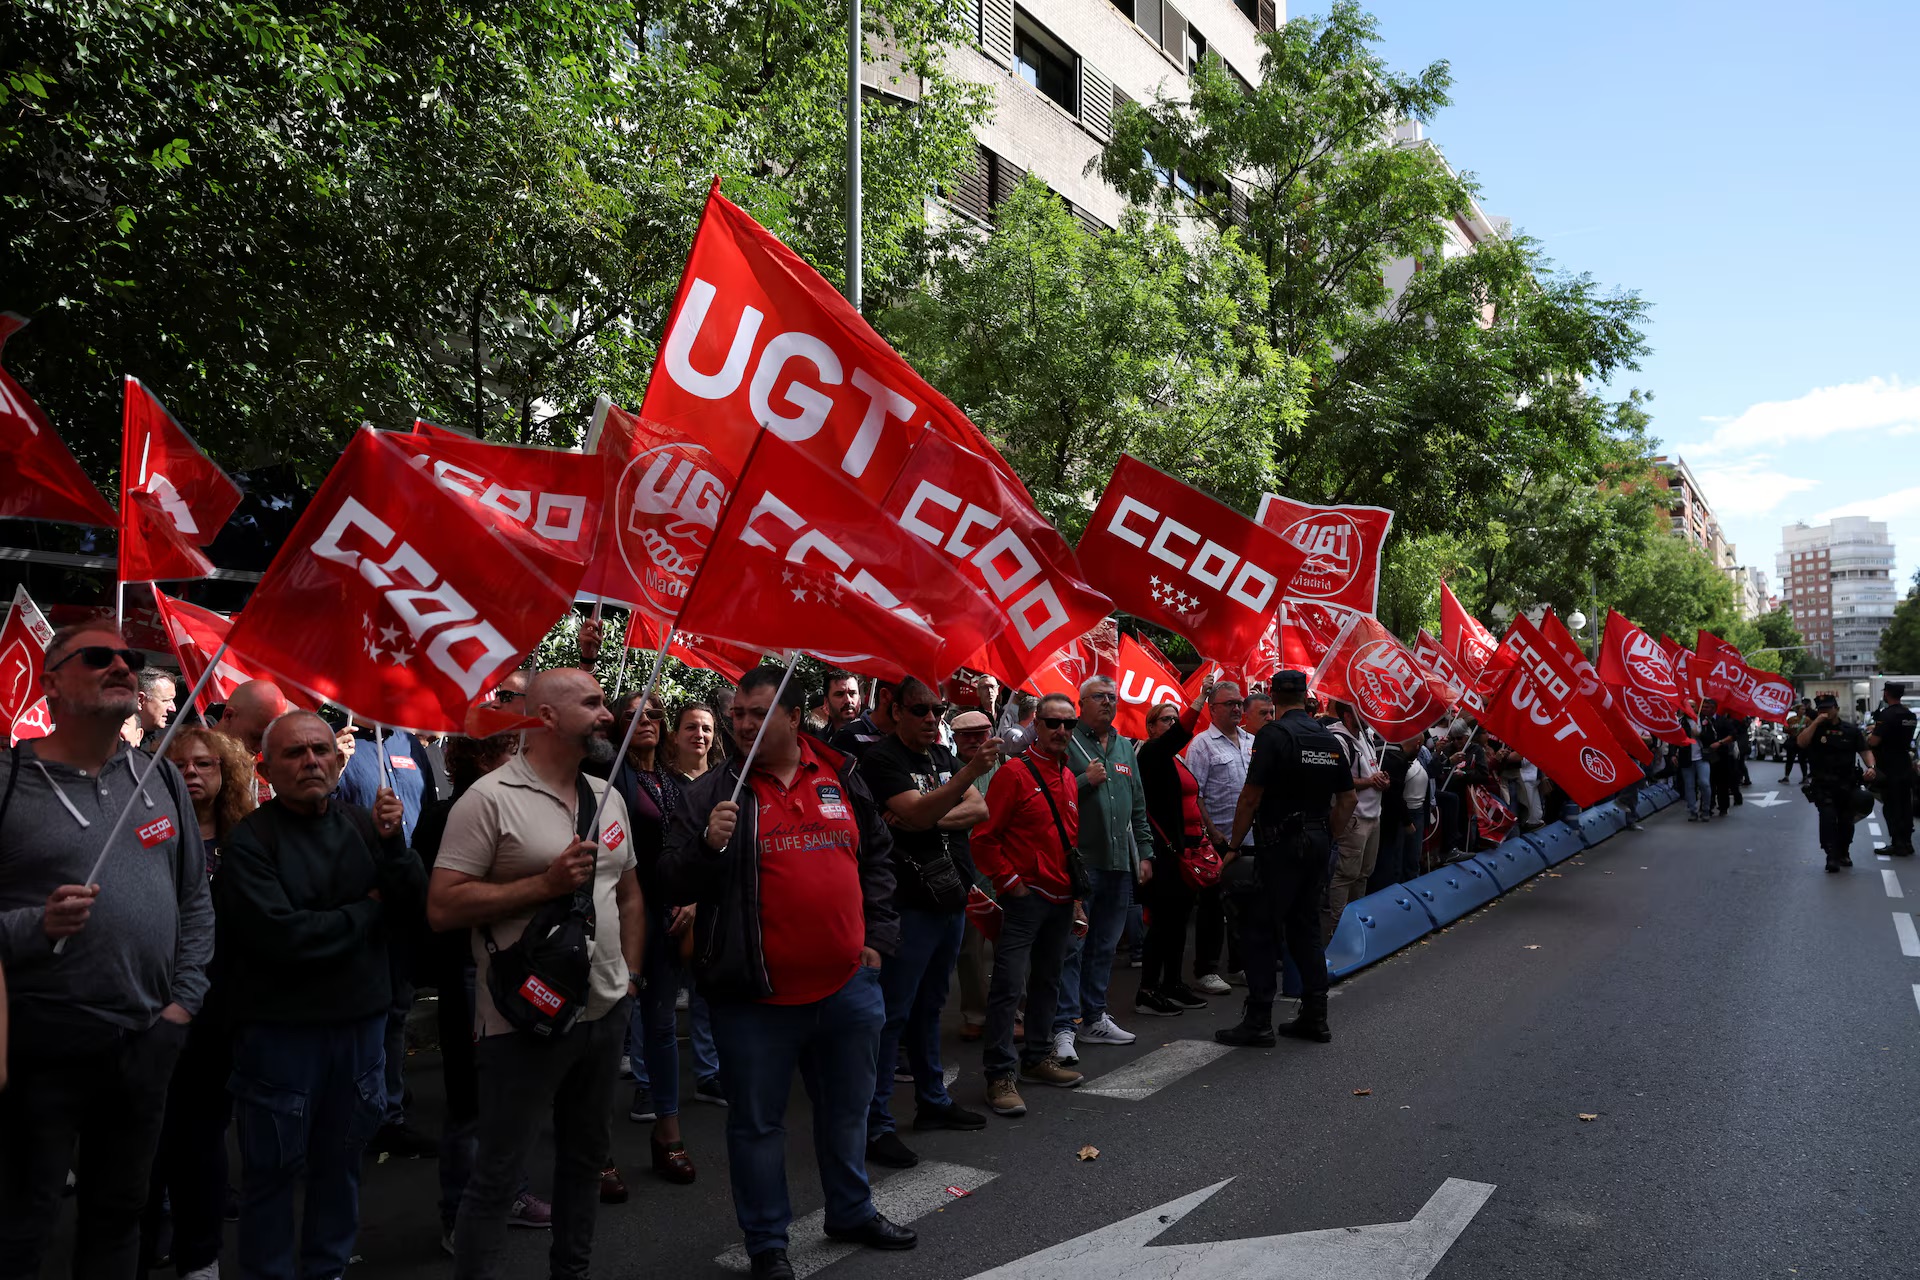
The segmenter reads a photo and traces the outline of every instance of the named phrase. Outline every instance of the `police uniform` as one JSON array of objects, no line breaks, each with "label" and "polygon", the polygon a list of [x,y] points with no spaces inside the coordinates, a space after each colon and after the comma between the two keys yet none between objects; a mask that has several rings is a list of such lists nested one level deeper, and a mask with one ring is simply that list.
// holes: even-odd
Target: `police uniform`
[{"label": "police uniform", "polygon": [[1859,727],[1843,720],[1820,725],[1805,752],[1811,778],[1806,791],[1818,810],[1821,847],[1826,854],[1828,871],[1851,865],[1850,851],[1856,818],[1853,806],[1854,792],[1860,782],[1856,757],[1868,748]]},{"label": "police uniform", "polygon": [[[1247,1040],[1271,1044],[1271,1011],[1278,987],[1280,948],[1284,944],[1301,976],[1303,991],[1300,1021],[1284,1031],[1297,1035],[1302,1027],[1318,1027],[1304,1038],[1324,1039],[1328,981],[1320,917],[1335,852],[1328,820],[1335,795],[1353,790],[1353,778],[1335,736],[1298,706],[1264,725],[1255,736],[1246,784],[1264,788],[1254,823],[1255,845],[1230,864],[1222,887],[1238,928],[1249,988],[1242,1026],[1217,1035],[1229,1044]],[[1277,673],[1274,689],[1304,691],[1305,678],[1298,672]]]},{"label": "police uniform", "polygon": [[1876,773],[1881,782],[1881,796],[1889,840],[1888,854],[1910,857],[1913,853],[1913,810],[1915,779],[1914,747],[1916,714],[1899,701],[1906,693],[1906,685],[1890,682],[1885,689],[1891,700],[1877,710],[1873,718],[1870,745],[1874,755]]}]

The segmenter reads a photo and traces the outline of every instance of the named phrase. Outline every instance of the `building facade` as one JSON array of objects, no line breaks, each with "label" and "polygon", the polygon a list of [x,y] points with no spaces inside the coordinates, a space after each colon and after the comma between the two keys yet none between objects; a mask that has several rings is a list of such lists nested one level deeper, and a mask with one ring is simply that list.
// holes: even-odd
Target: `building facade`
[{"label": "building facade", "polygon": [[1817,527],[1800,522],[1782,529],[1782,548],[1776,561],[1782,603],[1791,606],[1797,627],[1819,657],[1831,665],[1834,676],[1863,676],[1875,673],[1880,638],[1890,624],[1899,597],[1893,574],[1895,552],[1886,524],[1863,517],[1841,517]]}]

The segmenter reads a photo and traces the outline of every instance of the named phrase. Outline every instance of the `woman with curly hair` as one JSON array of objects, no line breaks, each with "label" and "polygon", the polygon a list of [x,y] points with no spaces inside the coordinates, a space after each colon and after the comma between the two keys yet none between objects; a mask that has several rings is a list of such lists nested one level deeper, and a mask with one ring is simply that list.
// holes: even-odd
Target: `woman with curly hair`
[{"label": "woman with curly hair", "polygon": [[[201,1012],[193,1019],[169,1088],[161,1137],[152,1172],[142,1235],[147,1264],[151,1268],[165,1251],[180,1277],[215,1276],[223,1236],[229,1186],[226,1132],[232,1114],[227,1082],[231,1072],[232,1031],[226,1016],[218,943],[208,971],[209,987]],[[233,827],[256,806],[251,755],[238,741],[205,726],[180,727],[168,750],[168,758],[182,773],[206,851],[206,870],[210,879],[218,873],[220,847]],[[170,1251],[161,1245],[170,1204],[172,1239]]]}]

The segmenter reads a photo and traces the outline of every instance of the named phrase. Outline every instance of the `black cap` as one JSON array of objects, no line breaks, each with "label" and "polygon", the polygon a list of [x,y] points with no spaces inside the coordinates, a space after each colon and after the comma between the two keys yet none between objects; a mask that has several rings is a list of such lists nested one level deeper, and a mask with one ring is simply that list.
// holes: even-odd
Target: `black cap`
[{"label": "black cap", "polygon": [[1838,696],[1830,692],[1822,692],[1815,697],[1814,701],[1816,706],[1827,705],[1838,706]]},{"label": "black cap", "polygon": [[1903,699],[1907,692],[1907,685],[1903,682],[1890,682],[1885,683],[1884,690],[1886,695],[1896,700]]},{"label": "black cap", "polygon": [[1308,686],[1306,673],[1296,670],[1282,670],[1276,672],[1272,678],[1271,688],[1273,692],[1306,693]]}]

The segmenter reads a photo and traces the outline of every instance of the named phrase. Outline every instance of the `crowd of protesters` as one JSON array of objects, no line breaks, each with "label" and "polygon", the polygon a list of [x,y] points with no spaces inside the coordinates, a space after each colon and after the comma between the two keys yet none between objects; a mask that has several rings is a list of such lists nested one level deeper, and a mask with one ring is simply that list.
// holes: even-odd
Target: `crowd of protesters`
[{"label": "crowd of protesters", "polygon": [[[814,689],[757,667],[723,698],[677,706],[634,694],[611,698],[583,667],[512,673],[490,697],[538,726],[489,738],[435,738],[326,722],[262,680],[239,687],[215,720],[178,727],[144,786],[134,786],[176,707],[180,686],[97,622],[61,630],[46,654],[45,687],[56,731],[10,753],[0,813],[0,960],[10,987],[11,1049],[0,1105],[0,1278],[37,1275],[71,1174],[77,1208],[75,1274],[122,1278],[165,1266],[192,1280],[219,1275],[227,1220],[239,1219],[229,1269],[249,1278],[341,1274],[353,1255],[367,1152],[439,1161],[439,1236],[457,1277],[500,1276],[509,1227],[548,1230],[553,1275],[588,1275],[598,1208],[631,1194],[611,1151],[614,1116],[649,1126],[650,1172],[684,1186],[721,1153],[690,1151],[679,1118],[686,1100],[726,1107],[725,1167],[753,1275],[790,1277],[786,1110],[796,1076],[810,1098],[827,1236],[880,1249],[912,1248],[916,1235],[875,1210],[867,1169],[917,1164],[894,1083],[911,1081],[911,1131],[981,1131],[992,1121],[949,1090],[940,1027],[957,977],[960,1042],[978,1046],[985,1112],[1022,1116],[1034,1091],[1080,1084],[1084,1049],[1133,1043],[1142,1018],[1173,1018],[1249,988],[1231,1044],[1273,1043],[1267,1024],[1283,949],[1309,977],[1301,1018],[1278,1033],[1326,1041],[1323,947],[1349,902],[1469,852],[1488,839],[1476,786],[1527,828],[1561,815],[1553,784],[1463,714],[1403,742],[1383,742],[1346,705],[1317,706],[1298,673],[1280,672],[1270,690],[1213,682],[1188,706],[1152,706],[1140,742],[1114,729],[1120,694],[1110,678],[1037,698],[979,676],[951,686],[966,707],[914,679],[868,684],[841,672]],[[1275,743],[1319,768],[1305,824],[1326,836],[1319,868],[1252,907],[1235,897],[1281,788]],[[589,921],[573,1020],[543,1041],[515,1013],[524,937],[558,902]],[[1677,777],[1694,821],[1741,803],[1745,727],[1707,704],[1647,775]],[[410,1118],[406,1042],[416,992],[434,990],[446,1106],[437,1138]],[[543,1131],[551,1133],[552,1170],[529,1167]],[[93,879],[98,839],[119,831]]]}]

